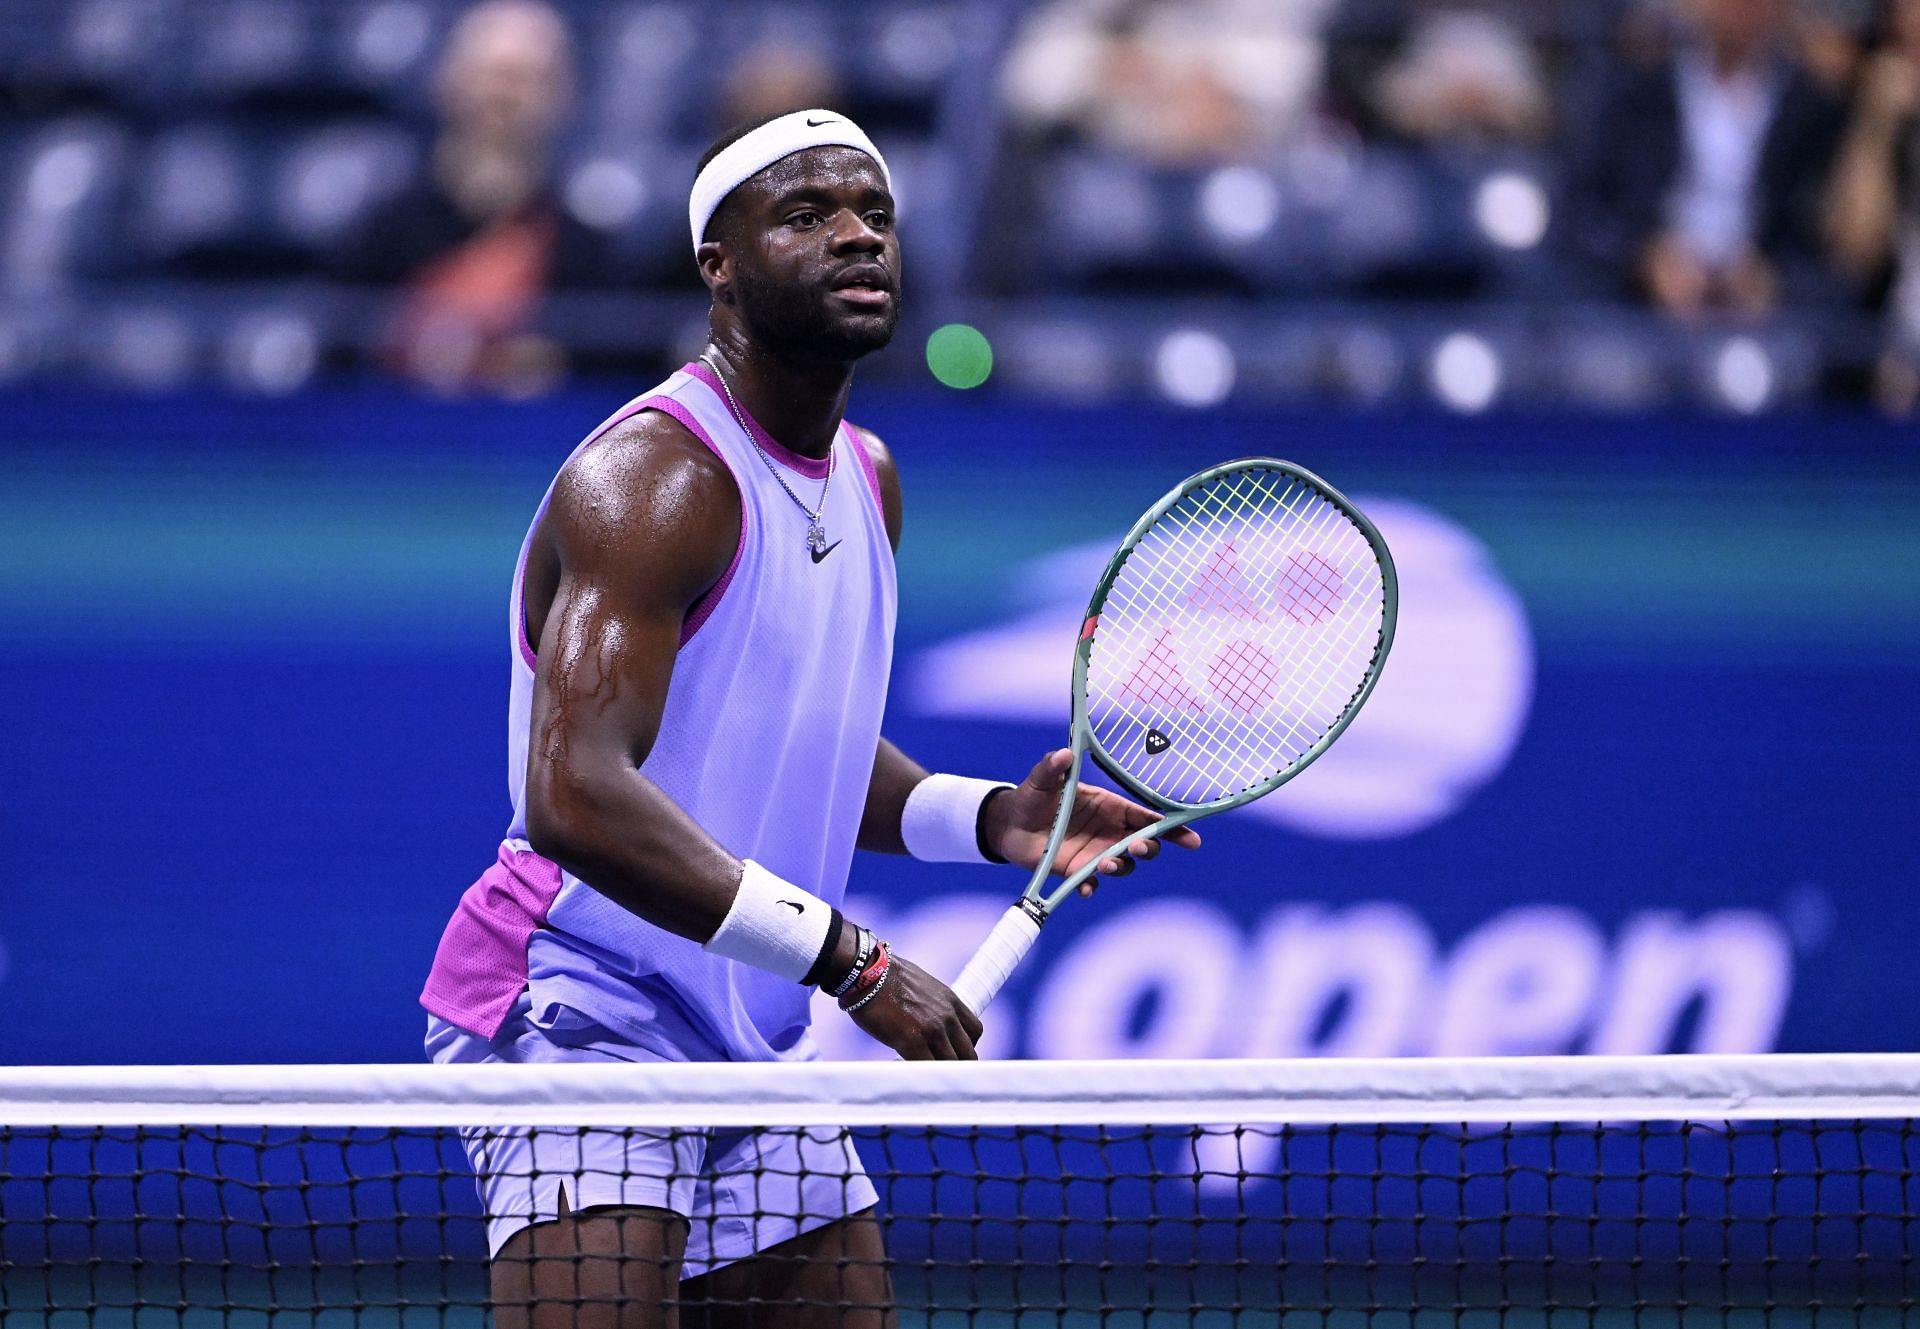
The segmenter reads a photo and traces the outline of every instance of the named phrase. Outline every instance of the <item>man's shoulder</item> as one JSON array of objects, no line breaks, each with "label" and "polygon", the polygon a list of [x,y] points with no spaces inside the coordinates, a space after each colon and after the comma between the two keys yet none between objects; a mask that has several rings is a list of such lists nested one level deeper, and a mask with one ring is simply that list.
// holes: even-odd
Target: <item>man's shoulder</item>
[{"label": "man's shoulder", "polygon": [[622,421],[578,449],[561,470],[543,526],[543,538],[555,540],[565,562],[594,550],[600,558],[614,551],[623,561],[633,555],[651,567],[663,558],[702,570],[711,562],[722,568],[735,551],[741,526],[742,500],[734,476],[724,461],[681,423],[660,412],[648,410]]},{"label": "man's shoulder", "polygon": [[601,501],[615,496],[636,496],[668,483],[738,500],[738,488],[728,464],[687,426],[663,411],[644,409],[619,422],[581,446],[562,468],[555,490],[594,496]]},{"label": "man's shoulder", "polygon": [[888,445],[873,430],[849,421],[848,426],[859,442],[877,470],[892,471],[896,469],[893,453]]},{"label": "man's shoulder", "polygon": [[902,522],[902,504],[898,472],[891,449],[872,431],[849,422],[850,428],[871,462],[878,488],[882,515],[890,544],[897,549],[900,538]]}]

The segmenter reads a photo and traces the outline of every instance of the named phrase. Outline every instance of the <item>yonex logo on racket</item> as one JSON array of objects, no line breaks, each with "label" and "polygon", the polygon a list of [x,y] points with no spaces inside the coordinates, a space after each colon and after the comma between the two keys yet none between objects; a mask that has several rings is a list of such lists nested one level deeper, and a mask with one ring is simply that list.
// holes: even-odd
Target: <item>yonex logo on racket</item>
[{"label": "yonex logo on racket", "polygon": [[1168,750],[1171,745],[1171,740],[1167,735],[1155,728],[1148,728],[1145,734],[1144,741],[1144,748],[1146,753],[1151,756],[1157,756]]}]

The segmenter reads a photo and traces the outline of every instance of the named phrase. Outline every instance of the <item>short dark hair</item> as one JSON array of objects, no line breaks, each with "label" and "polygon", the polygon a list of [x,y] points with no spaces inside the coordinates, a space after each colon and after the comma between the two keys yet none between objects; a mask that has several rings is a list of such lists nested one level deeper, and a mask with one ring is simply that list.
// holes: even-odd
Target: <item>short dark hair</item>
[{"label": "short dark hair", "polygon": [[[779,112],[760,117],[738,124],[724,132],[709,145],[699,158],[696,168],[696,177],[715,158],[728,147],[755,130],[789,113]],[[723,199],[708,220],[701,238],[702,242],[715,238],[723,214],[728,211],[730,196]]]}]

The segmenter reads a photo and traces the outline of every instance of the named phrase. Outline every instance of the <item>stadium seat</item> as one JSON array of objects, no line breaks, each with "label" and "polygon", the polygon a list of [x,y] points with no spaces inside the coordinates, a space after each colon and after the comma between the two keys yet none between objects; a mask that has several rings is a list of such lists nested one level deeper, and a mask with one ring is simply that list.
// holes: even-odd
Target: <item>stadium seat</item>
[{"label": "stadium seat", "polygon": [[406,132],[382,123],[345,122],[313,130],[239,132],[225,121],[201,121],[165,131],[152,142],[134,189],[125,242],[132,264],[154,274],[225,279],[291,275],[312,271],[326,246],[409,174],[417,150]]},{"label": "stadium seat", "polygon": [[295,140],[269,162],[269,221],[281,236],[316,260],[375,204],[403,186],[412,174],[418,153],[415,140],[408,134],[381,120],[336,123]]},{"label": "stadium seat", "polygon": [[637,147],[657,146],[669,140],[701,141],[712,132],[708,111],[715,75],[713,51],[701,49],[701,24],[693,6],[663,1],[607,7],[604,13],[583,17],[574,29],[579,51],[582,119],[592,126],[589,136],[596,142]]},{"label": "stadium seat", "polygon": [[445,25],[445,8],[422,0],[371,0],[356,7],[342,9],[324,37],[322,66],[345,102],[358,98],[416,119],[425,118],[431,89],[430,66]]},{"label": "stadium seat", "polygon": [[115,120],[91,114],[60,119],[17,139],[6,154],[9,181],[0,210],[0,272],[7,290],[16,294],[44,293],[107,271],[113,265],[111,225],[131,151],[130,136]]},{"label": "stadium seat", "polygon": [[1034,279],[1042,287],[1093,290],[1124,286],[1137,290],[1232,290],[1244,286],[1237,264],[1195,215],[1201,178],[1194,172],[1159,170],[1132,159],[1106,153],[1066,149],[1037,172],[1042,182],[1040,208],[1047,236],[1044,255],[1035,266]]},{"label": "stadium seat", "polygon": [[196,108],[309,117],[368,111],[389,100],[408,101],[399,88],[420,88],[419,69],[430,56],[437,17],[416,0],[394,0],[342,10],[290,0],[228,0],[196,7],[182,71],[182,99]]},{"label": "stadium seat", "polygon": [[147,114],[164,104],[178,61],[179,16],[173,0],[82,0],[65,12],[58,25],[39,34],[40,45],[35,54],[37,76],[45,90],[68,102]]},{"label": "stadium seat", "polygon": [[683,286],[694,280],[686,233],[685,187],[693,179],[697,149],[687,146],[653,146],[645,140],[624,144],[608,140],[578,152],[557,176],[561,202],[576,219],[606,235],[619,272],[609,275],[608,285],[624,285],[630,279],[651,286]]}]

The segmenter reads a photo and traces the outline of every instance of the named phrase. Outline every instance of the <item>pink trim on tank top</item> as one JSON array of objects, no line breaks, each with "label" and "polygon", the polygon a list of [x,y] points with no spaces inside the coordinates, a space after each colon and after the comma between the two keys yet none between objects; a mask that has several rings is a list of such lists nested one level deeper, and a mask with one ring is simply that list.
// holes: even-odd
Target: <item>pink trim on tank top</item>
[{"label": "pink trim on tank top", "polygon": [[[647,410],[654,410],[670,416],[696,436],[733,475],[732,467],[705,429],[678,401],[669,396],[655,395],[634,402],[606,422],[576,448],[575,454],[621,423]],[[680,633],[679,645],[684,647],[711,615],[738,569],[747,536],[745,499],[743,490],[740,527],[733,556],[721,578],[691,606]],[[515,579],[520,607],[517,617],[517,641],[527,667],[537,669],[537,655],[527,637],[524,595],[524,581],[527,549],[523,548]],[[535,529],[544,516],[551,496],[550,491],[533,520]]]},{"label": "pink trim on tank top", "polygon": [[[742,408],[739,413],[751,436],[770,457],[802,475],[812,479],[825,479],[831,467],[831,458],[814,459],[794,452],[772,438],[752,415]],[[711,367],[702,361],[693,361],[684,370],[705,384],[720,398],[720,404],[732,415],[733,407],[720,380]]]},{"label": "pink trim on tank top", "polygon": [[722,576],[690,609],[682,625],[679,642],[683,648],[711,616],[737,572],[747,539],[747,512],[745,490],[724,454],[705,429],[683,405],[671,397],[660,396],[647,399],[642,408],[658,410],[676,420],[697,437],[728,469],[740,491],[741,510],[740,529],[732,559]]},{"label": "pink trim on tank top", "polygon": [[842,421],[842,427],[864,474],[884,523],[885,507],[875,467],[868,449],[859,436],[857,429],[849,423]]},{"label": "pink trim on tank top", "polygon": [[537,656],[527,637],[524,595],[524,580],[532,539],[532,530],[537,528],[547,509],[547,501],[543,500],[517,562],[514,577],[515,638],[523,660],[529,669],[537,669]]},{"label": "pink trim on tank top", "polygon": [[490,1039],[496,1035],[529,977],[528,947],[535,932],[544,926],[564,880],[558,866],[530,850],[502,843],[497,860],[464,893],[441,938],[420,1002],[427,1010],[461,1028]]}]

